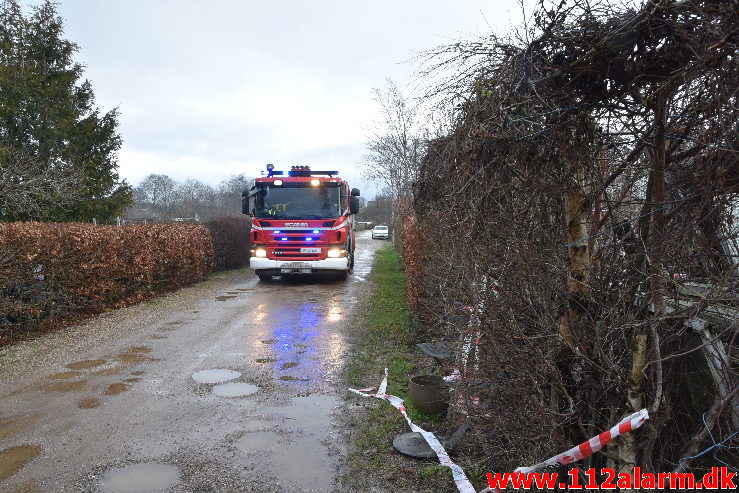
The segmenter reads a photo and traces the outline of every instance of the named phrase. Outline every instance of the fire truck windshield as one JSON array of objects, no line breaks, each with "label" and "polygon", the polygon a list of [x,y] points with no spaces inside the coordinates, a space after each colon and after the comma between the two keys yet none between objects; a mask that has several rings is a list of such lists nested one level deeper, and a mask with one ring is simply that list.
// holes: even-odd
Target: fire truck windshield
[{"label": "fire truck windshield", "polygon": [[338,185],[326,184],[315,188],[308,183],[294,183],[288,182],[276,187],[268,183],[260,183],[256,186],[265,192],[256,194],[255,217],[259,218],[286,219],[309,219],[336,218],[341,214],[340,201],[340,189]]}]

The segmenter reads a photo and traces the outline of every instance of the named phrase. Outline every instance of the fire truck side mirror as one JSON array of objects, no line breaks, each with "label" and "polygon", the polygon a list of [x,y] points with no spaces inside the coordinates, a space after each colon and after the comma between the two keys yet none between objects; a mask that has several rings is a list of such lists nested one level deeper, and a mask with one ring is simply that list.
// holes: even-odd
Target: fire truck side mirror
[{"label": "fire truck side mirror", "polygon": [[357,196],[351,196],[350,199],[350,214],[357,214],[359,211],[360,207],[359,200]]},{"label": "fire truck side mirror", "polygon": [[357,188],[353,188],[351,191],[351,195],[352,197],[356,197],[360,196],[360,190]]},{"label": "fire truck side mirror", "polygon": [[254,203],[254,194],[251,194],[249,190],[243,190],[242,195],[242,214],[253,215]]}]

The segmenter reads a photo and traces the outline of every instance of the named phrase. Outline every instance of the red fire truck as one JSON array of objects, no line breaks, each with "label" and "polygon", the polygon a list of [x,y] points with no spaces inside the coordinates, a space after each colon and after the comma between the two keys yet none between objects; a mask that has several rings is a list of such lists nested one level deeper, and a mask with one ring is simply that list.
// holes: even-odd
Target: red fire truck
[{"label": "red fire truck", "polygon": [[275,170],[271,163],[263,177],[255,179],[255,185],[242,193],[242,212],[252,217],[250,266],[262,280],[269,280],[272,276],[298,274],[333,274],[345,280],[353,266],[355,245],[354,216],[359,210],[359,189],[350,189],[348,183],[339,177],[337,171],[314,171],[306,166],[294,166],[287,173]]}]

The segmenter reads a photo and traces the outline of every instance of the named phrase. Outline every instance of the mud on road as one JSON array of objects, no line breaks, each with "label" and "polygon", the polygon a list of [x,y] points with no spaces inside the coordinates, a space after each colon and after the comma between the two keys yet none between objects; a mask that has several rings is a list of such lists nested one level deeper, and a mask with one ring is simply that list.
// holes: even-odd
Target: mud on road
[{"label": "mud on road", "polygon": [[347,412],[342,372],[348,350],[347,325],[364,291],[374,252],[383,242],[370,239],[368,231],[359,234],[354,272],[348,282],[305,279],[261,282],[248,269],[221,274],[204,283],[138,306],[108,313],[88,323],[0,352],[0,490],[14,492],[130,492],[137,491],[204,492],[339,491],[336,481],[346,454],[346,431],[341,428],[341,413]]}]

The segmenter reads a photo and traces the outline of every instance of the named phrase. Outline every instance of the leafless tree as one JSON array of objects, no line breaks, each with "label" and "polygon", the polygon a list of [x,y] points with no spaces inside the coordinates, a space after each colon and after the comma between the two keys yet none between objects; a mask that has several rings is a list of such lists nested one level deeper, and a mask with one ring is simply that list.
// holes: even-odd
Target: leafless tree
[{"label": "leafless tree", "polygon": [[239,174],[222,181],[217,188],[216,202],[219,209],[218,214],[221,216],[234,216],[241,217],[241,195],[242,191],[251,188],[255,180],[247,178],[244,174]]},{"label": "leafless tree", "polygon": [[410,104],[395,84],[389,80],[384,91],[374,90],[375,101],[379,104],[382,121],[378,122],[372,131],[367,146],[368,153],[364,158],[363,163],[366,177],[382,184],[384,191],[396,200],[411,197],[413,184],[416,180],[419,167],[425,151],[425,145],[428,135],[420,119],[417,108]]},{"label": "leafless tree", "polygon": [[163,174],[150,174],[134,189],[135,200],[140,203],[147,203],[156,210],[163,211],[170,207],[175,198],[175,190],[178,184],[170,177]]},{"label": "leafless tree", "polygon": [[22,150],[5,147],[0,147],[0,220],[6,221],[25,220],[44,220],[54,208],[61,209],[79,199],[82,181],[81,175],[77,172],[66,169],[59,163],[43,164]]},{"label": "leafless tree", "polygon": [[[625,5],[600,1],[569,0],[538,6],[521,38],[504,41],[494,37],[448,47],[431,54],[435,69],[460,68],[432,90],[458,105],[458,123],[449,134],[430,142],[416,185],[414,210],[406,216],[405,255],[412,303],[438,335],[447,335],[455,302],[482,308],[479,367],[462,393],[467,399],[478,398],[489,407],[456,406],[475,418],[479,429],[507,438],[505,448],[480,445],[501,468],[520,466],[524,456],[535,462],[590,437],[637,409],[648,408],[651,418],[640,433],[625,436],[584,464],[629,469],[637,465],[651,472],[683,467],[706,468],[713,459],[682,460],[708,444],[707,436],[732,437],[739,417],[735,390],[739,380],[730,357],[736,346],[738,293],[734,215],[739,203],[739,110],[737,106],[739,18],[735,2],[661,0]],[[725,447],[716,449],[726,463],[736,462],[736,452]]]}]

